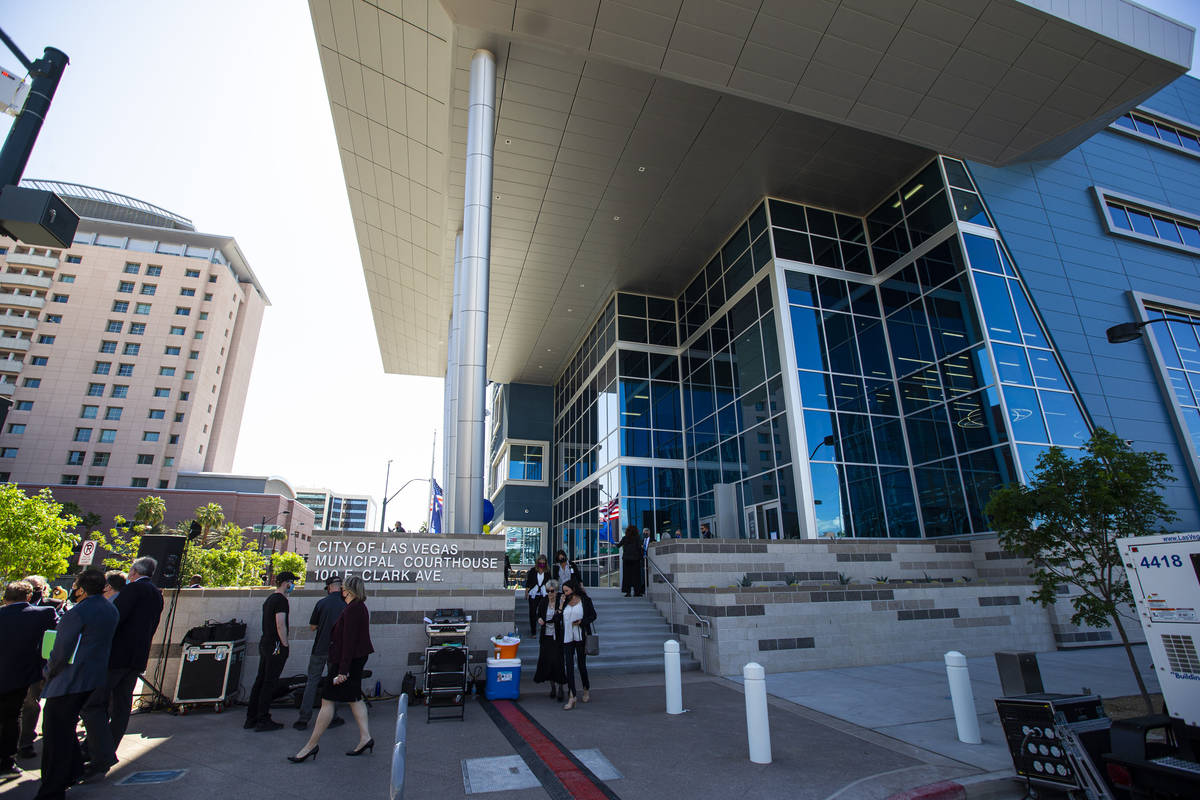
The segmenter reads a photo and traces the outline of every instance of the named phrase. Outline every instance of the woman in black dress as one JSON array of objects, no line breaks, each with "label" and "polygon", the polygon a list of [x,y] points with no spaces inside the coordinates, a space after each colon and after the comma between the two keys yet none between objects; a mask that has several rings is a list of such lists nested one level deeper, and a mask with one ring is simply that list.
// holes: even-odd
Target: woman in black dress
[{"label": "woman in black dress", "polygon": [[309,741],[296,755],[287,757],[294,763],[301,763],[311,756],[314,762],[319,750],[319,740],[333,718],[336,702],[349,703],[359,731],[358,745],[345,755],[357,756],[368,750],[373,753],[374,740],[369,733],[367,711],[361,690],[363,670],[369,654],[374,652],[369,633],[369,613],[365,605],[366,593],[365,582],[358,576],[348,576],[343,583],[342,593],[347,605],[333,626],[329,653],[328,676],[322,690],[322,701]]},{"label": "woman in black dress", "polygon": [[537,611],[537,622],[540,630],[539,639],[539,654],[534,681],[540,683],[548,681],[550,685],[549,697],[563,701],[566,676],[562,658],[561,644],[563,632],[560,615],[557,610],[559,582],[552,579],[547,584],[547,594],[540,599]]}]

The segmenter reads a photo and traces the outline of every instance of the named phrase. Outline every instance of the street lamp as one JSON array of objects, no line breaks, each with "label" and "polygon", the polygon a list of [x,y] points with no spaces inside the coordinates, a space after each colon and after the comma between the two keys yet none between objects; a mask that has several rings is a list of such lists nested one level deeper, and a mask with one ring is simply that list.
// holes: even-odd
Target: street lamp
[{"label": "street lamp", "polygon": [[1190,318],[1160,317],[1139,322],[1132,322],[1122,323],[1111,327],[1106,330],[1106,336],[1109,342],[1115,344],[1126,343],[1140,338],[1143,327],[1156,322],[1176,322],[1196,326],[1200,325],[1200,320],[1194,320]]},{"label": "street lamp", "polygon": [[393,460],[388,458],[385,476],[385,487],[384,489],[381,509],[380,524],[381,532],[386,531],[386,509],[389,501],[388,488],[388,484],[390,476],[390,466]]},{"label": "street lamp", "polygon": [[828,446],[833,447],[836,443],[836,438],[832,435],[826,435],[821,442],[816,445],[810,453],[809,458],[811,460],[822,446]]},{"label": "street lamp", "polygon": [[[263,515],[259,528],[259,532],[257,544],[260,554],[263,541],[263,535],[265,531],[265,527],[268,522],[273,522],[281,517],[290,515],[290,510],[284,510],[269,518],[267,515]],[[268,582],[273,583],[274,574],[273,569],[273,562],[268,558]],[[274,552],[274,547],[272,544],[272,556]]]},{"label": "street lamp", "polygon": [[388,496],[386,493],[386,480],[385,483],[385,493],[382,505],[381,518],[381,529],[386,530],[385,523],[382,513],[386,511],[387,504],[405,489],[410,484],[417,481],[423,481],[427,482],[431,480],[430,478],[417,477],[411,479],[406,482],[395,492]]}]

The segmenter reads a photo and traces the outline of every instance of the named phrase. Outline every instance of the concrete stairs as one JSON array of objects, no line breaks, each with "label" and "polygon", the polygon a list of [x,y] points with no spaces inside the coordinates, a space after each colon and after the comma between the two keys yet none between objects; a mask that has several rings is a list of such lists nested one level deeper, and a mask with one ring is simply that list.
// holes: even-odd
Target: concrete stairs
[{"label": "concrete stairs", "polygon": [[[625,597],[616,588],[594,588],[587,590],[597,612],[596,631],[600,637],[600,655],[587,657],[588,672],[615,674],[621,673],[661,672],[663,668],[663,643],[674,637],[667,622],[647,597]],[[517,594],[515,604],[518,632],[523,638],[517,653],[524,665],[529,665],[531,675],[538,659],[538,645],[536,639],[528,636],[528,604],[522,592]],[[700,670],[700,663],[681,645],[681,666],[684,671]]]}]

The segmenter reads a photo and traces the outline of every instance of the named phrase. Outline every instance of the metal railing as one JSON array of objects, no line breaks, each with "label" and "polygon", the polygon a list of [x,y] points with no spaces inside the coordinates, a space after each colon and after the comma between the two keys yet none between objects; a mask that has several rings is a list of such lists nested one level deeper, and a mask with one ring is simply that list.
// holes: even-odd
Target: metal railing
[{"label": "metal railing", "polygon": [[406,755],[408,704],[409,700],[407,693],[402,693],[399,697],[397,719],[395,733],[395,742],[393,747],[389,793],[390,800],[403,800],[406,768]]},{"label": "metal railing", "polygon": [[711,640],[711,621],[706,617],[698,613],[695,609],[678,590],[670,579],[658,566],[651,557],[647,557],[646,561],[651,571],[661,579],[661,583],[670,590],[671,602],[671,612],[668,616],[668,622],[672,624],[680,603],[686,610],[686,614],[695,618],[698,625],[703,626],[703,630],[698,632],[700,639],[699,656],[702,672],[707,672],[705,655],[706,647],[704,640]]}]

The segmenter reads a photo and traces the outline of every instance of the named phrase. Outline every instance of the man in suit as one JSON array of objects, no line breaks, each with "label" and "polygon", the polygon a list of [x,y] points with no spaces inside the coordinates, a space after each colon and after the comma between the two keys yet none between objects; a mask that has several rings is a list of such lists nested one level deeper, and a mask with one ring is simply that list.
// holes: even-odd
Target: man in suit
[{"label": "man in suit", "polygon": [[52,608],[29,605],[33,589],[27,581],[13,581],[5,587],[3,605],[0,609],[0,640],[5,643],[4,653],[0,660],[0,776],[21,774],[15,763],[22,706],[30,686],[40,681],[43,663],[41,648],[43,633],[55,627],[57,617]]},{"label": "man in suit", "polygon": [[161,591],[150,581],[157,568],[157,561],[149,556],[134,560],[125,585],[112,602],[119,613],[119,622],[113,638],[106,682],[92,693],[81,713],[87,733],[87,747],[90,760],[87,771],[89,777],[104,774],[117,762],[116,751],[126,731],[131,711],[133,691],[139,676],[146,668],[152,639],[158,625],[164,603]]},{"label": "man in suit", "polygon": [[[18,744],[18,755],[23,759],[35,759],[37,754],[33,746],[36,726],[41,712],[40,700],[44,683],[40,671],[37,680],[29,687],[22,707],[19,739]],[[42,575],[31,575],[23,579],[31,585],[33,593],[29,604],[33,606],[49,608],[54,611],[56,621],[61,612],[62,603],[51,598],[47,580]]]},{"label": "man in suit", "polygon": [[46,667],[46,683],[44,688],[42,778],[36,800],[64,800],[66,789],[84,775],[84,762],[75,731],[80,711],[94,690],[106,684],[113,639],[120,617],[118,609],[103,597],[106,576],[99,569],[89,569],[78,575],[75,585],[82,599],[59,619],[56,639]]}]

